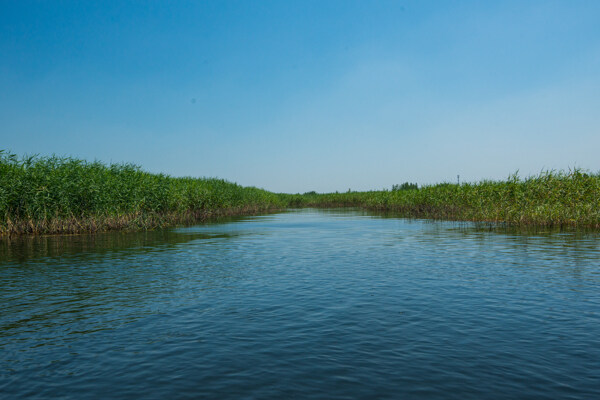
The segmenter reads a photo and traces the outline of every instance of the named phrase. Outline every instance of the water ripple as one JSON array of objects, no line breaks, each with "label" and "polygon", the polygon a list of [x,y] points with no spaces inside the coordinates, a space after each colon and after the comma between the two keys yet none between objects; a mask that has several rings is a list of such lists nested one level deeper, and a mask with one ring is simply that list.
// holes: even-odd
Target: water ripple
[{"label": "water ripple", "polygon": [[330,398],[441,398],[446,399],[515,398],[581,399],[600,398],[600,262],[600,243],[597,233],[541,232],[528,233],[483,229],[467,224],[400,219],[349,210],[300,210],[273,215],[229,219],[216,223],[156,232],[86,236],[30,238],[0,241],[0,393],[9,398]]}]

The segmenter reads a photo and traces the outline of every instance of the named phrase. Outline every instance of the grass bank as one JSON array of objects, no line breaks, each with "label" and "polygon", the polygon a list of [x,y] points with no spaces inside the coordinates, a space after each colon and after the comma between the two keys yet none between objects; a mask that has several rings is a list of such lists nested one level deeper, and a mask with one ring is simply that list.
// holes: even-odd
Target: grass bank
[{"label": "grass bank", "polygon": [[415,184],[395,185],[393,190],[318,194],[313,192],[302,194],[277,194],[252,187],[245,187],[219,179],[197,178],[178,178],[146,172],[131,164],[108,164],[61,157],[20,157],[0,151],[0,235],[18,234],[72,233],[105,231],[151,229],[182,223],[201,221],[214,216],[257,213],[292,207],[359,207],[376,210],[397,212],[407,217],[494,222],[515,226],[575,227],[600,229],[600,174],[585,173],[577,169],[566,172],[544,172],[539,175],[523,179],[515,175],[504,181],[484,181],[476,183],[430,185],[419,188]]},{"label": "grass bank", "polygon": [[107,164],[62,157],[21,157],[0,151],[0,234],[31,234],[92,232],[114,230],[129,230],[148,229],[201,220],[217,215],[226,215],[254,213],[284,208],[286,205],[278,195],[252,187],[244,187],[219,179],[197,178],[176,178],[161,174],[148,173],[131,164]]},{"label": "grass bank", "polygon": [[600,228],[600,174],[589,174],[576,169],[568,172],[544,172],[538,175],[522,179],[515,174],[505,181],[484,181],[477,183],[451,184],[447,183],[425,186],[417,189],[411,186],[405,190],[334,193],[323,194],[285,195],[286,203],[298,207],[359,207],[387,211],[395,211],[405,216],[410,217],[503,223],[514,226],[528,226]]}]

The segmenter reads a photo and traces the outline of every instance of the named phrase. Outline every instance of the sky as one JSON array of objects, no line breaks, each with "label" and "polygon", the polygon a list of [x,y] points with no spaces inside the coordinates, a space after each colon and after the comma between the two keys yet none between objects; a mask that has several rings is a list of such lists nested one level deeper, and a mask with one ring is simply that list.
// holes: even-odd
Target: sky
[{"label": "sky", "polygon": [[135,163],[148,171],[179,176],[216,177],[277,192],[378,190],[408,181],[423,184],[446,182],[504,179],[517,171],[524,177],[548,170],[566,170],[574,167],[600,172],[600,1],[310,1],[37,1],[0,1],[0,148],[19,154],[61,155],[110,163]]}]

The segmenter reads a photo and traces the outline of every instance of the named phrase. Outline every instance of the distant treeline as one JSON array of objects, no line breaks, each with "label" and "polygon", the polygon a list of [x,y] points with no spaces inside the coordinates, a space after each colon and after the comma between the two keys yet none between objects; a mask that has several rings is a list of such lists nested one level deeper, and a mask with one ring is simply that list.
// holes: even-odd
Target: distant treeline
[{"label": "distant treeline", "polygon": [[392,186],[392,191],[405,190],[411,190],[418,189],[418,184],[416,183],[405,182],[405,183],[399,185],[397,184]]},{"label": "distant treeline", "polygon": [[444,183],[419,187],[415,182],[393,185],[391,190],[319,194],[315,192],[300,194],[277,194],[251,187],[244,187],[220,179],[198,178],[176,178],[161,174],[148,173],[131,164],[107,164],[62,157],[21,157],[0,151],[0,234],[76,233],[123,229],[127,230],[148,229],[203,220],[212,216],[255,213],[292,207],[356,207],[397,212],[407,217],[496,222],[520,226],[544,226],[600,228],[600,175],[582,172],[579,168],[565,172],[547,172],[523,179],[515,175],[504,181],[487,181],[458,184]]}]

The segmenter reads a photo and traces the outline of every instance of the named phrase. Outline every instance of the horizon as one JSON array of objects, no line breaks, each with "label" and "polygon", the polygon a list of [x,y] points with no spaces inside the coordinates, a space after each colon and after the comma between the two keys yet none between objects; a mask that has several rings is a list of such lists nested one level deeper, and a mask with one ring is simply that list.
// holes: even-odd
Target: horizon
[{"label": "horizon", "polygon": [[27,154],[57,155],[107,163],[132,163],[149,172],[178,176],[213,177],[278,193],[333,192],[380,190],[409,181],[423,185],[461,181],[503,180],[518,170],[521,177],[578,168],[595,173],[599,171],[600,125],[600,3],[591,1],[570,2],[512,1],[490,4],[469,1],[448,3],[426,2],[263,2],[256,4],[228,0],[217,4],[121,2],[97,4],[26,2],[4,4],[0,42],[0,116],[2,131],[0,146],[20,156]]}]

